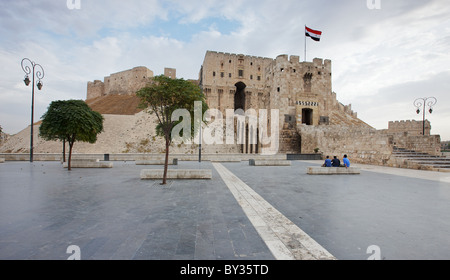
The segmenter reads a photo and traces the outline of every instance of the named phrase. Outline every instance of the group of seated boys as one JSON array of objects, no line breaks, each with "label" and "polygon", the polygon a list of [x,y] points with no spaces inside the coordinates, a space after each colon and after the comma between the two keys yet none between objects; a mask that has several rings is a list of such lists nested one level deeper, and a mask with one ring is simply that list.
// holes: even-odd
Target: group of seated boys
[{"label": "group of seated boys", "polygon": [[324,165],[323,163],[323,167],[346,167],[346,168],[350,167],[350,162],[347,156],[348,155],[344,155],[343,159],[343,163],[342,166],[340,161],[336,156],[331,160],[329,156],[327,156]]}]

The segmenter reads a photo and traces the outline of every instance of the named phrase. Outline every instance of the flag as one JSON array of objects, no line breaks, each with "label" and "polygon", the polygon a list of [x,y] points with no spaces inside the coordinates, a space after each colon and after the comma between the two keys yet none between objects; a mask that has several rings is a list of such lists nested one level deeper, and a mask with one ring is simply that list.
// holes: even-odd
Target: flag
[{"label": "flag", "polygon": [[316,41],[320,41],[320,39],[322,32],[320,31],[314,30],[309,28],[305,26],[305,36],[307,36]]}]

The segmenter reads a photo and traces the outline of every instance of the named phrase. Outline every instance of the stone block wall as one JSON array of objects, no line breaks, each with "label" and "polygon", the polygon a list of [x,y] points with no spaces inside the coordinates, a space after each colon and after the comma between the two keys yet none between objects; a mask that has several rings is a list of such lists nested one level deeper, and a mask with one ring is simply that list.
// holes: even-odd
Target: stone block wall
[{"label": "stone block wall", "polygon": [[145,67],[135,67],[135,68],[128,70],[112,74],[109,76],[105,77],[103,82],[99,80],[95,80],[94,82],[88,82],[87,87],[87,98],[85,99],[90,99],[107,95],[111,94],[130,95],[135,94],[137,90],[138,90],[145,86],[149,78],[153,77],[153,72]]},{"label": "stone block wall", "polygon": [[340,160],[346,153],[352,162],[380,165],[383,165],[387,163],[393,151],[393,137],[382,133],[374,129],[359,127],[354,128],[346,126],[335,125],[315,127],[310,127],[302,125],[298,127],[301,137],[301,149],[302,153],[314,153],[314,148],[319,148],[320,152],[325,156],[329,155],[330,157],[337,156]]},{"label": "stone block wall", "polygon": [[203,63],[200,73],[199,82],[204,91],[207,101],[209,107],[221,110],[224,114],[226,109],[235,109],[235,95],[237,91],[242,90],[245,97],[245,109],[253,109],[257,110],[270,107],[270,101],[266,94],[266,68],[272,61],[273,59],[246,55],[207,51]]},{"label": "stone block wall", "polygon": [[95,80],[94,82],[88,82],[87,87],[87,99],[90,99],[100,97],[104,95],[105,95],[105,89],[104,84],[103,82],[99,80]]},{"label": "stone block wall", "polygon": [[422,135],[394,134],[393,137],[395,145],[398,147],[418,152],[425,153],[432,155],[439,156],[441,155],[441,143],[439,135],[423,136]]},{"label": "stone block wall", "polygon": [[[400,121],[393,121],[389,122],[388,129],[388,133],[399,133],[406,132],[410,135],[422,135],[423,133],[423,121],[409,120],[404,120]],[[425,119],[425,135],[430,135],[431,129],[431,125],[429,121]]]},{"label": "stone block wall", "polygon": [[335,155],[342,159],[343,155],[347,154],[353,162],[380,165],[398,166],[396,162],[391,160],[391,156],[393,151],[393,146],[397,147],[438,156],[441,154],[440,149],[441,143],[439,135],[424,136],[420,135],[411,135],[407,132],[392,133],[388,130],[378,130],[371,128],[336,125],[312,127],[304,125],[298,125],[297,128],[301,137],[301,153],[313,153],[315,148],[319,148],[323,155],[331,157]]},{"label": "stone block wall", "polygon": [[112,94],[117,94],[128,95],[135,94],[137,90],[138,90],[145,86],[149,78],[153,77],[153,72],[145,67],[136,67],[132,69],[113,74],[112,73],[109,77],[105,77],[105,95]]}]

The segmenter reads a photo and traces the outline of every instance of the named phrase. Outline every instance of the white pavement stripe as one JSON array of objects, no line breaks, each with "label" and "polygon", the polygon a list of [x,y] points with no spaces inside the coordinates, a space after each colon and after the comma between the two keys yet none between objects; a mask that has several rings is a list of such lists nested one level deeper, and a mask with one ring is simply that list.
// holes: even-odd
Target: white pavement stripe
[{"label": "white pavement stripe", "polygon": [[335,257],[276,209],[252,189],[220,163],[212,163],[249,219],[276,259],[281,260],[301,260],[322,259],[326,260],[335,259]]}]

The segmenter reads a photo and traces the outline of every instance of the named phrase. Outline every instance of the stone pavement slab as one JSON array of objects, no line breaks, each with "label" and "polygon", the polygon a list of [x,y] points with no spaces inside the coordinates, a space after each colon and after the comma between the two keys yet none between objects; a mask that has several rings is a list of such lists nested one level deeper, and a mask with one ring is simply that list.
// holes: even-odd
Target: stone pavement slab
[{"label": "stone pavement slab", "polygon": [[[115,168],[98,170],[78,169],[69,172],[56,162],[35,163],[18,162],[3,164],[0,170],[0,259],[66,259],[70,256],[66,252],[67,246],[74,245],[81,247],[81,259],[133,259],[168,260],[174,259],[231,260],[274,259],[272,255],[232,195],[220,179],[212,183],[198,180],[172,181],[166,186],[161,186],[159,181],[141,181],[139,175],[141,169],[132,162],[115,162]],[[196,167],[200,164],[180,163],[180,168]],[[201,163],[202,168],[212,168],[211,162]],[[213,169],[216,178],[220,178]]]},{"label": "stone pavement slab", "polygon": [[[66,259],[71,255],[66,252],[69,245],[79,245],[82,259],[217,260],[267,260],[276,259],[232,193],[211,162],[181,162],[173,168],[188,169],[212,169],[212,180],[171,180],[167,186],[160,186],[160,181],[140,181],[140,167],[133,162],[115,162],[112,169],[76,169],[68,173],[59,162],[8,162],[0,166],[0,259]],[[361,166],[361,176],[306,176],[306,170],[313,162],[293,161],[291,166],[275,167],[250,167],[247,162],[221,164],[265,201],[338,259],[366,259],[372,255],[367,253],[368,248],[380,248],[381,259],[450,259],[450,184],[444,174],[437,178],[433,173],[410,172],[401,169]]]},{"label": "stone pavement slab", "polygon": [[238,178],[221,164],[213,164],[216,169],[254,226],[275,257],[279,260],[333,260],[335,259],[330,253],[317,243],[303,231],[294,224],[259,195],[252,189]]},{"label": "stone pavement slab", "polygon": [[[373,244],[379,248],[383,259],[450,259],[450,184],[442,181],[443,177],[437,178],[434,173],[430,174],[394,168],[378,168],[367,171],[360,165],[362,171],[360,176],[348,176],[334,175],[312,176],[306,175],[306,168],[313,163],[321,166],[322,162],[294,161],[292,167],[260,167],[259,172],[252,172],[253,168],[243,164],[239,165],[224,164],[230,171],[244,182],[338,259],[366,259],[371,255],[366,252]],[[364,168],[374,168],[372,165]],[[404,176],[414,174],[414,177]]]}]

